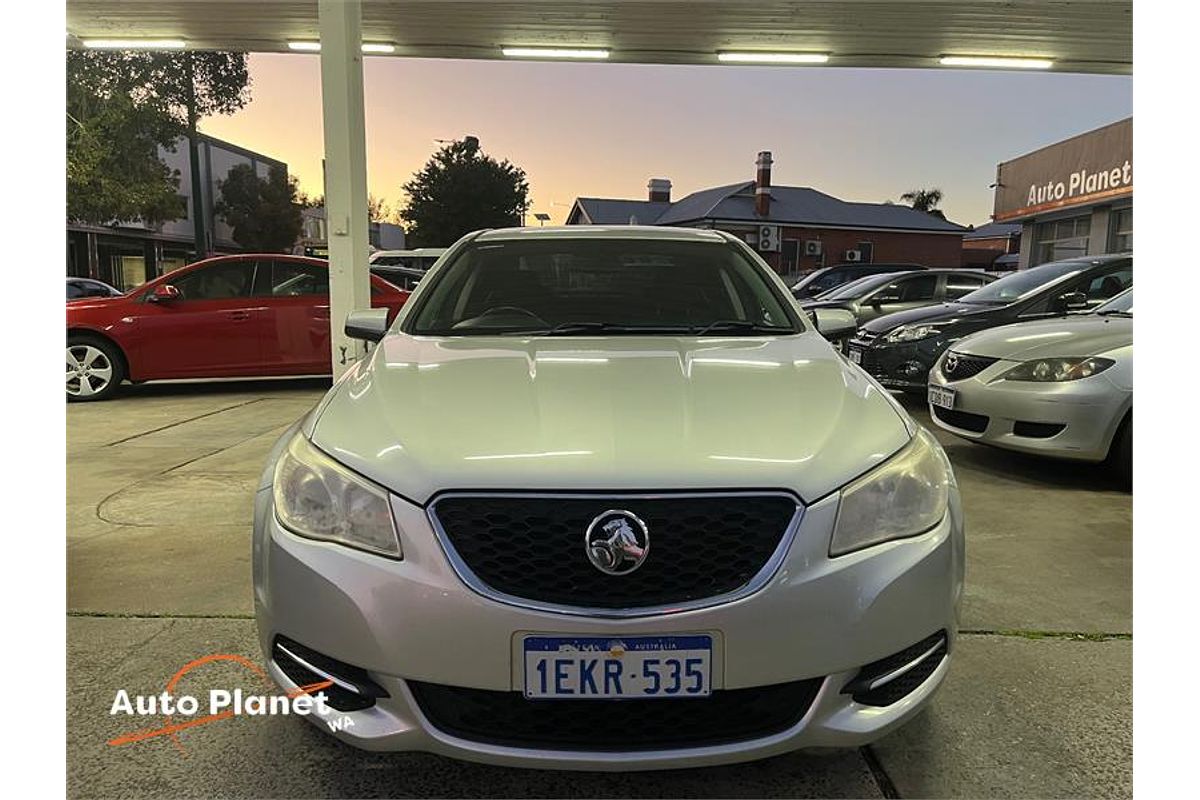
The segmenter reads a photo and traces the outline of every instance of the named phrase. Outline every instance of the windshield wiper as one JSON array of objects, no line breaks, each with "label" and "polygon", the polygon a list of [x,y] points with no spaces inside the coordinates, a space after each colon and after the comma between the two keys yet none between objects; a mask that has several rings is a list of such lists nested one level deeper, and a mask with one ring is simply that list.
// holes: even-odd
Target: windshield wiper
[{"label": "windshield wiper", "polygon": [[1109,310],[1094,312],[1097,316],[1123,316],[1132,317],[1133,313],[1130,311],[1119,310],[1113,309],[1114,310]]},{"label": "windshield wiper", "polygon": [[511,331],[505,331],[506,334],[542,336],[567,336],[592,333],[617,334],[654,334],[687,333],[692,329],[688,326],[664,326],[625,324],[600,321],[566,321],[549,328],[540,328]]},{"label": "windshield wiper", "polygon": [[788,326],[771,325],[743,320],[717,320],[700,329],[693,335],[702,336],[711,332],[739,332],[763,334],[795,333],[794,329]]}]

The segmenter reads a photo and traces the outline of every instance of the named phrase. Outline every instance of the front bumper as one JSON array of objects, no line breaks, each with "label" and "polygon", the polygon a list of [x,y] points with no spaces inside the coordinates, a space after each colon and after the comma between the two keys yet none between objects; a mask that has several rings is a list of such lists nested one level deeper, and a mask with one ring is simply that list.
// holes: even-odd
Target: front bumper
[{"label": "front bumper", "polygon": [[940,336],[912,342],[886,343],[880,337],[872,339],[863,338],[861,334],[850,340],[847,353],[853,361],[857,350],[859,365],[885,388],[912,391],[925,389],[930,369],[948,344]]},{"label": "front bumper", "polygon": [[[838,502],[836,495],[807,507],[789,552],[770,582],[752,595],[722,605],[675,613],[617,619],[534,611],[486,598],[469,589],[452,569],[422,509],[396,499],[392,506],[403,535],[404,561],[394,561],[295,536],[277,525],[268,488],[256,496],[254,544],[254,592],[260,639],[272,677],[287,690],[296,686],[270,657],[276,636],[283,636],[343,662],[362,667],[388,695],[369,708],[348,713],[354,724],[331,733],[341,740],[368,750],[416,750],[495,764],[544,768],[618,770],[687,767],[751,760],[805,747],[851,747],[874,741],[914,716],[933,695],[948,669],[949,656],[913,691],[888,707],[860,705],[842,691],[863,666],[896,653],[939,630],[946,630],[948,653],[953,654],[963,574],[964,552],[961,508],[955,491],[947,517],[929,533],[832,559],[827,554]],[[507,692],[521,690],[518,647],[522,634],[599,635],[659,635],[700,631],[713,633],[713,686],[719,691],[818,678],[823,682],[806,714],[792,727],[762,738],[706,746],[630,752],[586,751],[502,746],[463,739],[437,729],[422,712],[407,681]]]},{"label": "front bumper", "polygon": [[998,380],[1000,376],[1020,362],[1000,360],[968,379],[949,382],[941,371],[942,356],[929,375],[929,385],[955,390],[954,413],[948,414],[930,405],[931,418],[938,426],[962,438],[1011,450],[1093,462],[1107,458],[1114,435],[1132,403],[1132,394],[1114,384],[1104,373],[1080,380],[1057,383],[1044,383]]}]

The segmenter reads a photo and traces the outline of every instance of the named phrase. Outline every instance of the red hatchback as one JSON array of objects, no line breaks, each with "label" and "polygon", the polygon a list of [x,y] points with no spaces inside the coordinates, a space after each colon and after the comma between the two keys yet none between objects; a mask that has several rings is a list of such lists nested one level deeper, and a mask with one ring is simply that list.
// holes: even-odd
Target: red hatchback
[{"label": "red hatchback", "polygon": [[[242,255],[209,258],[166,274],[122,296],[67,302],[66,388],[68,401],[107,399],[115,393],[124,379],[136,382],[163,379],[331,374],[329,287],[328,265],[324,260],[275,254]],[[388,308],[390,321],[410,294],[371,274],[371,305]]]}]

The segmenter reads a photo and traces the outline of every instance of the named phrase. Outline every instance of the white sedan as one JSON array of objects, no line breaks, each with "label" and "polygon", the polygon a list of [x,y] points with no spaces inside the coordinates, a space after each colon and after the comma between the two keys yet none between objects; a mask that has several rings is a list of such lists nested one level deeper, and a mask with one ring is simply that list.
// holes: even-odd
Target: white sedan
[{"label": "white sedan", "polygon": [[928,400],[934,423],[960,437],[1008,449],[1092,462],[1108,460],[1126,476],[1131,472],[1133,383],[1133,294],[1130,288],[1088,314],[997,327],[959,340],[941,356],[929,374]]}]

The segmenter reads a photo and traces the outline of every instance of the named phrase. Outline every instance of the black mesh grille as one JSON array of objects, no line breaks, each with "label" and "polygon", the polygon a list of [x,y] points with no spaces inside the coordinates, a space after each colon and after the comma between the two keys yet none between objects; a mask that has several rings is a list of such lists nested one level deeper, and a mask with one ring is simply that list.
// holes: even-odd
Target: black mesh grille
[{"label": "black mesh grille", "polygon": [[[764,567],[780,543],[798,506],[785,495],[737,495],[676,497],[505,497],[493,496],[445,497],[434,504],[433,511],[452,547],[481,582],[502,593],[526,599],[556,604],[601,608],[633,608],[681,603],[725,594],[743,587]],[[584,544],[585,532],[594,518],[610,509],[624,509],[644,520],[649,532],[649,548],[644,562],[636,571],[623,575],[604,574],[589,562]]]},{"label": "black mesh grille", "polygon": [[864,331],[860,329],[858,336],[850,342],[849,349],[859,350],[859,366],[869,374],[879,379],[883,379],[888,377],[886,370],[880,362],[880,351],[871,346],[871,342],[878,337],[872,336],[868,338],[863,335]]},{"label": "black mesh grille", "polygon": [[601,700],[527,700],[521,693],[480,690],[411,681],[407,683],[422,711],[435,728],[466,740],[509,746],[559,750],[622,751],[681,748],[727,743],[764,737],[790,728],[804,717],[822,683],[822,677],[798,682],[715,692],[705,698]]},{"label": "black mesh grille", "polygon": [[969,378],[979,373],[996,362],[997,358],[975,356],[952,352],[947,354],[946,358],[941,361],[940,370],[944,378],[949,381],[957,381]]},{"label": "black mesh grille", "polygon": [[[935,670],[945,657],[945,632],[939,632],[889,657],[865,666],[845,690],[858,703],[874,706],[886,706],[896,702],[909,694],[923,683]],[[943,649],[933,653],[907,672],[874,689],[867,688],[871,682],[909,663],[927,652],[941,641]]]},{"label": "black mesh grille", "polygon": [[980,433],[985,432],[990,418],[984,415],[932,406],[932,411],[938,418],[950,426],[971,432]]}]

